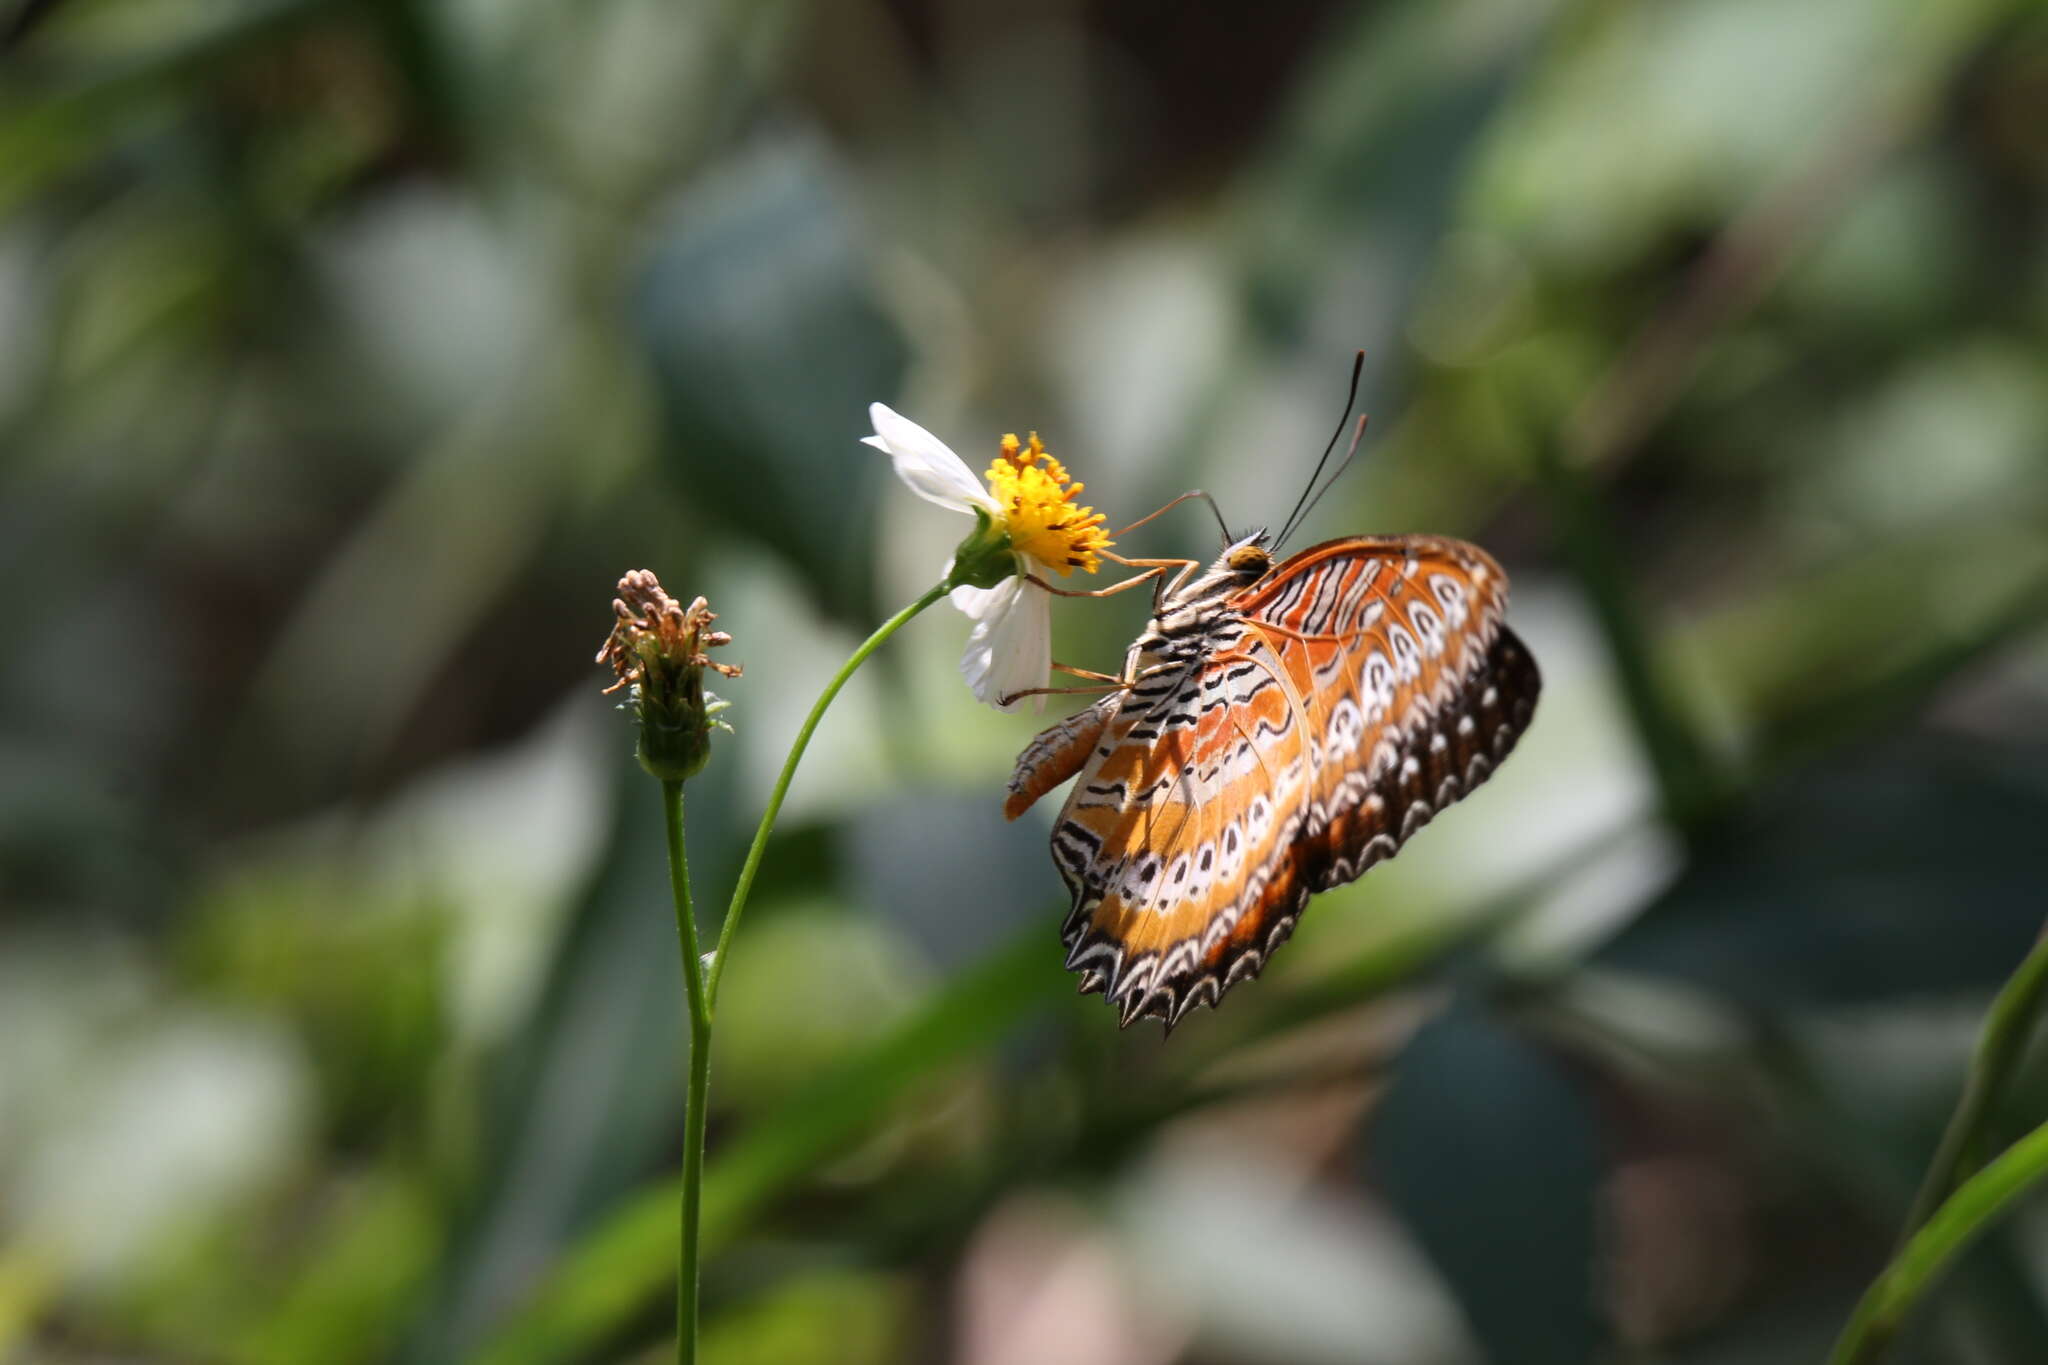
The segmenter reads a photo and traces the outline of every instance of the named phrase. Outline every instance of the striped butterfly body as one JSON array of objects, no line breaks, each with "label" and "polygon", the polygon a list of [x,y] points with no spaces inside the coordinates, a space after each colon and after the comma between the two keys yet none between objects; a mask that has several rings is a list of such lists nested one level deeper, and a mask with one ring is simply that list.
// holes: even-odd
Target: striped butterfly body
[{"label": "striped butterfly body", "polygon": [[1490,775],[1529,724],[1541,682],[1531,655],[1503,623],[1507,578],[1487,553],[1465,542],[1425,536],[1344,538],[1306,549],[1275,567],[1261,532],[1231,545],[1205,572],[1190,564],[1156,599],[1152,621],[1127,654],[1122,688],[1040,734],[1018,759],[1005,811],[1013,820],[1053,786],[1079,776],[1053,829],[1052,854],[1074,898],[1062,935],[1083,992],[1102,991],[1126,1024],[1147,1015],[1172,1023],[1258,972],[1292,931],[1311,894],[1354,880]]}]

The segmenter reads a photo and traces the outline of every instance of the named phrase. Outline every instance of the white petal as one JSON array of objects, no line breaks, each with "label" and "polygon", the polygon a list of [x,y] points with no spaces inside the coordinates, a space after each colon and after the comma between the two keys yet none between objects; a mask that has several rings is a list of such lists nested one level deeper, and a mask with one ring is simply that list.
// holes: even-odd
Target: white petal
[{"label": "white petal", "polygon": [[[1019,580],[1010,578],[992,588],[981,588],[965,585],[954,588],[949,595],[949,601],[960,611],[977,621],[994,614],[1000,604],[1007,605],[1013,588],[1019,584]],[[949,558],[944,572],[950,573],[953,564]]]},{"label": "white petal", "polygon": [[972,620],[973,625],[961,663],[961,670],[970,688],[978,699],[993,704],[995,695],[987,691],[988,677],[992,667],[993,653],[992,639],[996,624],[1014,608],[1022,581],[1013,577],[987,589],[968,587],[955,588],[950,595],[951,602]]},{"label": "white petal", "polygon": [[[1050,675],[1050,600],[1047,594],[1013,577],[992,589],[956,589],[952,599],[976,620],[961,661],[961,671],[976,698],[1002,711],[1014,711],[1019,703],[1001,704],[1000,697],[1047,685]],[[962,593],[973,594],[971,608],[961,603]],[[1033,699],[1035,710],[1044,710],[1043,695]]]},{"label": "white petal", "polygon": [[914,492],[932,502],[956,511],[969,512],[976,506],[997,510],[993,501],[963,461],[942,442],[925,429],[878,402],[870,405],[870,417],[877,433],[862,442],[888,453],[899,478]]}]

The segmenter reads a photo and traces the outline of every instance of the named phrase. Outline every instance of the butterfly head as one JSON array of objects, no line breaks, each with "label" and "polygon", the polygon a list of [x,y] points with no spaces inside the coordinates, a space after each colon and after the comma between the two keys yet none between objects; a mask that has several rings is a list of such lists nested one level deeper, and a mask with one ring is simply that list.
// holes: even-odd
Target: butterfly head
[{"label": "butterfly head", "polygon": [[1229,542],[1204,573],[1172,591],[1166,600],[1166,607],[1177,609],[1198,607],[1222,601],[1262,579],[1272,567],[1272,555],[1267,546],[1269,535],[1265,529],[1259,529]]},{"label": "butterfly head", "polygon": [[1214,572],[1226,572],[1250,582],[1263,576],[1272,566],[1272,555],[1268,548],[1269,532],[1263,528],[1258,528],[1229,544],[1212,567]]}]

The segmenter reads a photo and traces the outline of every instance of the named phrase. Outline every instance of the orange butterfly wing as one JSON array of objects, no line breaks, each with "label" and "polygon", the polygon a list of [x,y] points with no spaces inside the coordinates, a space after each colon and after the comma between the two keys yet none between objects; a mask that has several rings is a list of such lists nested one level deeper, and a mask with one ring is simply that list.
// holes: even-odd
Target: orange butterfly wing
[{"label": "orange butterfly wing", "polygon": [[1062,934],[1083,991],[1104,990],[1126,1023],[1148,1014],[1173,1023],[1198,1002],[1216,1003],[1234,983],[1255,975],[1289,934],[1311,893],[1353,880],[1492,773],[1529,723],[1541,682],[1527,649],[1503,626],[1506,577],[1486,553],[1464,542],[1420,536],[1340,539],[1302,551],[1230,597],[1207,619],[1199,649],[1168,659],[1137,657],[1134,686],[1049,729],[1021,756],[1008,811],[1013,815],[1078,768],[1079,777],[1055,826],[1052,851],[1075,900]]}]

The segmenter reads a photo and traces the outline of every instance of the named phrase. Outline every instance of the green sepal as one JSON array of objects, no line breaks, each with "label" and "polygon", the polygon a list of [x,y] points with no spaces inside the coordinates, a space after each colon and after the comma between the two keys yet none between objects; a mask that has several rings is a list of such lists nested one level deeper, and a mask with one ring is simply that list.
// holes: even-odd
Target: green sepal
[{"label": "green sepal", "polygon": [[998,524],[985,508],[975,507],[976,529],[956,547],[953,564],[945,583],[947,590],[963,586],[989,589],[1021,572],[1006,527]]}]

